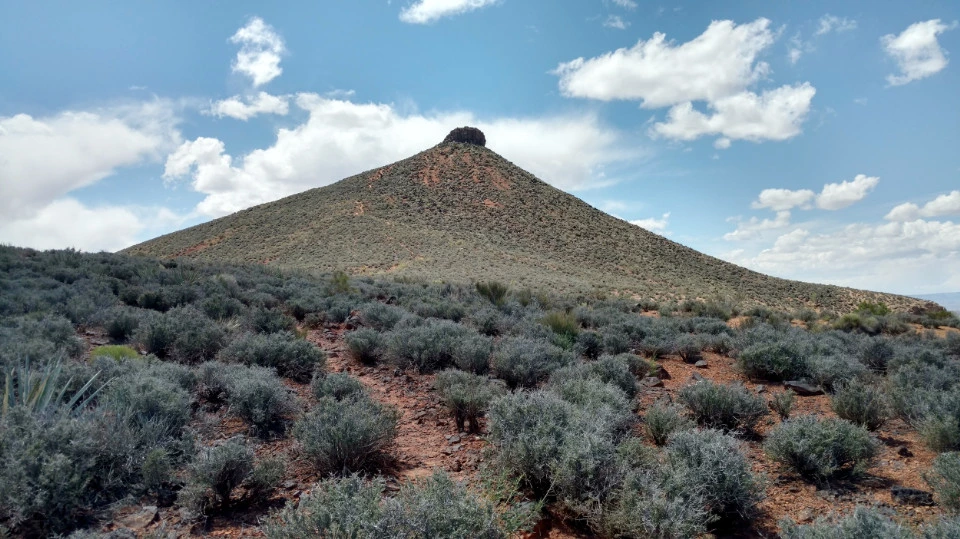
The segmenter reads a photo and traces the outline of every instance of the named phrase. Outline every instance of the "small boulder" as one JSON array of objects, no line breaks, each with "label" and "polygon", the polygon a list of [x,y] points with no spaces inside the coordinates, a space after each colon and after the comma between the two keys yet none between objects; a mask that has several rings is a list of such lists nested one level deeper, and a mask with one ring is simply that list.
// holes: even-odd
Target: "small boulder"
[{"label": "small boulder", "polygon": [[135,530],[142,530],[152,523],[157,518],[158,508],[155,506],[146,506],[141,508],[138,512],[128,515],[118,520],[118,523],[123,526]]},{"label": "small boulder", "polygon": [[694,365],[695,367],[700,368],[706,368],[708,367],[708,363],[704,360],[698,360]]},{"label": "small boulder", "polygon": [[485,146],[486,141],[485,136],[482,131],[474,127],[463,126],[465,127],[454,128],[443,140],[444,143],[456,142],[466,144],[471,144],[481,146]]},{"label": "small boulder", "polygon": [[812,396],[825,394],[824,392],[820,387],[803,381],[787,381],[783,384],[786,389],[792,389],[797,394],[801,396]]},{"label": "small boulder", "polygon": [[913,505],[930,506],[935,505],[932,493],[918,489],[899,486],[895,486],[890,489],[893,500],[902,505]]},{"label": "small boulder", "polygon": [[663,381],[659,378],[651,376],[652,377],[647,377],[643,379],[640,383],[645,387],[651,388],[658,387],[663,387],[664,385]]}]

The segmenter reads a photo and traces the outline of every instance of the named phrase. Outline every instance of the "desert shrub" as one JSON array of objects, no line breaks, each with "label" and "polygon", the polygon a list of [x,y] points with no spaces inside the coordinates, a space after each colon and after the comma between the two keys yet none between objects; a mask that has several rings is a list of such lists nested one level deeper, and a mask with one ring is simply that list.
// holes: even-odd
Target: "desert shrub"
[{"label": "desert shrub", "polygon": [[699,336],[700,343],[704,350],[719,354],[729,354],[733,349],[733,340],[731,336],[727,334],[721,334],[713,335],[707,334]]},{"label": "desert shrub", "polygon": [[575,342],[575,349],[578,354],[590,359],[597,359],[603,351],[603,342],[602,337],[599,333],[592,331],[584,331],[577,335]]},{"label": "desert shrub", "polygon": [[799,525],[788,519],[781,521],[781,536],[785,539],[859,539],[868,537],[879,539],[913,539],[915,535],[875,509],[858,506],[851,515],[833,522],[822,518],[818,519],[815,523],[807,525]]},{"label": "desert shrub", "polygon": [[865,341],[860,350],[859,359],[864,365],[875,372],[882,373],[886,372],[889,363],[893,358],[895,354],[894,348],[887,340],[880,338],[872,338]]},{"label": "desert shrub", "polygon": [[649,408],[644,416],[644,424],[646,432],[656,446],[662,446],[666,444],[669,438],[673,433],[693,428],[695,423],[686,416],[682,407],[672,404],[655,404]]},{"label": "desert shrub", "polygon": [[650,358],[657,358],[673,352],[676,348],[675,342],[679,335],[673,329],[662,325],[653,327],[647,332],[638,345],[638,350],[646,356]]},{"label": "desert shrub", "polygon": [[169,452],[162,448],[156,448],[151,450],[146,454],[141,471],[144,487],[153,491],[158,491],[173,478],[173,468]]},{"label": "desert shrub", "polygon": [[296,329],[296,320],[277,309],[263,308],[255,308],[250,311],[245,322],[246,327],[254,332],[267,334],[285,331],[290,333]]},{"label": "desert shrub", "polygon": [[476,283],[475,287],[478,294],[485,298],[498,307],[503,306],[509,291],[508,286],[495,281]]},{"label": "desert shrub", "polygon": [[831,406],[833,410],[839,417],[865,427],[871,431],[877,430],[889,417],[889,403],[885,393],[881,388],[858,380],[855,380],[838,386],[835,393],[831,398]]},{"label": "desert shrub", "polygon": [[134,335],[140,323],[140,318],[133,309],[119,307],[115,307],[106,313],[104,319],[104,326],[109,337],[115,341],[124,342]]},{"label": "desert shrub", "polygon": [[357,379],[345,373],[316,373],[311,383],[311,391],[315,398],[319,399],[330,397],[337,401],[364,395],[366,390],[361,382]]},{"label": "desert shrub", "polygon": [[348,350],[352,357],[364,364],[371,365],[376,363],[383,353],[384,343],[384,339],[382,334],[373,329],[367,328],[362,328],[346,334],[344,337]]},{"label": "desert shrub", "polygon": [[242,336],[220,351],[219,359],[226,362],[233,362],[276,369],[278,374],[301,382],[309,381],[314,371],[325,369],[326,353],[311,342],[297,338],[289,332],[277,332],[269,334],[250,333]]},{"label": "desert shrub", "polygon": [[672,352],[678,355],[684,361],[690,363],[698,361],[701,357],[701,342],[696,336],[689,334],[684,334],[679,336],[674,340]]},{"label": "desert shrub", "polygon": [[507,325],[500,311],[491,307],[483,307],[473,311],[470,315],[470,321],[480,334],[488,336],[497,336],[503,333]]},{"label": "desert shrub", "polygon": [[143,321],[136,334],[136,339],[148,353],[154,354],[161,358],[170,358],[185,363],[196,363],[213,358],[223,345],[225,334],[221,327],[190,305],[175,308],[164,314],[151,317]]},{"label": "desert shrub", "polygon": [[539,321],[557,335],[572,340],[578,335],[580,328],[575,316],[571,313],[560,311],[550,311]]},{"label": "desert shrub", "polygon": [[702,488],[708,511],[720,517],[732,517],[746,519],[753,515],[756,505],[762,497],[763,488],[758,478],[753,475],[750,462],[736,439],[716,430],[684,430],[671,435],[667,448],[667,456],[673,467],[690,482]]},{"label": "desert shrub", "polygon": [[627,397],[632,398],[636,393],[636,381],[630,367],[629,361],[634,358],[639,359],[634,356],[627,357],[606,355],[595,361],[575,364],[560,368],[550,374],[550,384],[556,384],[567,380],[592,378],[612,385],[620,389]]},{"label": "desert shrub", "polygon": [[242,371],[233,371],[227,390],[227,401],[231,412],[249,423],[256,434],[263,435],[282,430],[286,416],[293,410],[293,402],[290,392],[271,368],[261,367],[250,367]]},{"label": "desert shrub", "polygon": [[809,375],[810,369],[807,361],[796,348],[786,343],[776,343],[754,344],[742,350],[737,357],[737,365],[744,374],[752,379],[756,379],[777,381],[798,379]]},{"label": "desert shrub", "polygon": [[525,520],[522,508],[512,507],[505,510],[478,496],[453,481],[441,471],[420,482],[404,484],[395,498],[381,499],[386,485],[380,477],[367,482],[356,475],[343,478],[323,480],[295,507],[290,505],[270,516],[264,526],[265,535],[271,539],[291,539],[305,537],[358,538],[385,539],[396,537],[439,537],[464,539],[478,537],[494,539],[508,537],[522,528]]},{"label": "desert shrub", "polygon": [[683,387],[678,394],[678,400],[689,409],[694,420],[701,426],[729,431],[738,430],[750,430],[767,412],[767,407],[763,399],[740,384],[716,384],[706,379]]},{"label": "desert shrub", "polygon": [[819,419],[808,415],[792,418],[779,424],[768,436],[764,446],[766,453],[774,460],[789,467],[802,476],[820,481],[828,479],[844,472],[859,473],[867,467],[878,452],[879,444],[866,429],[842,419],[832,418]]},{"label": "desert shrub", "polygon": [[810,381],[828,391],[832,391],[835,386],[858,379],[866,377],[869,372],[866,366],[855,358],[845,354],[835,355],[821,355],[817,354],[810,357],[808,361],[810,370],[809,377]]},{"label": "desert shrub", "polygon": [[239,316],[244,312],[246,308],[240,300],[220,294],[216,294],[207,297],[199,303],[200,309],[210,318],[216,320],[225,320]]},{"label": "desert shrub", "polygon": [[239,365],[230,365],[214,361],[204,363],[196,367],[197,379],[196,394],[202,400],[210,404],[217,405],[225,403],[229,394],[230,388],[235,377],[234,371],[245,371],[246,367]]},{"label": "desert shrub", "polygon": [[785,420],[790,417],[795,401],[796,394],[791,389],[774,394],[769,404],[770,408],[779,416],[781,420]]},{"label": "desert shrub", "polygon": [[338,401],[332,398],[323,398],[294,425],[294,435],[302,445],[306,454],[326,473],[361,470],[379,460],[396,437],[399,413],[366,397]]},{"label": "desert shrub", "polygon": [[139,429],[148,429],[155,432],[158,437],[178,437],[190,418],[191,396],[187,391],[169,379],[137,373],[130,373],[114,379],[100,394],[101,406],[121,417]]},{"label": "desert shrub", "polygon": [[596,526],[603,536],[637,538],[653,537],[663,539],[684,539],[700,536],[707,532],[708,525],[716,518],[707,511],[702,488],[687,481],[683,475],[666,468],[633,470],[627,473],[622,484],[613,494]]},{"label": "desert shrub", "polygon": [[276,460],[266,460],[257,465],[254,461],[254,452],[242,439],[234,437],[218,445],[201,449],[194,461],[189,465],[187,484],[177,497],[181,506],[197,516],[230,506],[232,492],[241,485],[247,487],[247,498],[254,499],[275,486],[283,476],[283,464]]},{"label": "desert shrub", "polygon": [[955,513],[960,512],[960,452],[947,452],[937,456],[930,471],[925,474],[925,478],[937,495],[941,506]]},{"label": "desert shrub", "polygon": [[361,322],[366,326],[380,332],[391,330],[400,321],[404,314],[404,310],[400,308],[378,302],[371,302],[361,307],[359,314]]},{"label": "desert shrub", "polygon": [[470,328],[448,321],[432,321],[420,326],[398,328],[391,332],[387,341],[387,356],[391,361],[404,368],[415,367],[421,372],[428,372],[453,366],[480,373],[484,372],[492,347],[492,339],[478,334]]},{"label": "desert shrub", "polygon": [[566,377],[555,381],[552,378],[548,388],[568,402],[573,403],[579,409],[595,417],[598,422],[602,422],[608,425],[610,432],[617,434],[618,439],[631,430],[635,420],[631,403],[624,392],[616,386],[593,377],[575,378]]},{"label": "desert shrub", "polygon": [[100,357],[107,357],[117,362],[141,357],[135,349],[128,346],[122,345],[101,345],[91,350],[90,355],[91,360]]},{"label": "desert shrub", "polygon": [[573,362],[574,358],[559,348],[548,343],[524,338],[504,338],[499,344],[494,352],[491,364],[495,375],[506,382],[510,388],[523,387],[532,387],[544,380],[554,371]]},{"label": "desert shrub", "polygon": [[624,353],[626,354],[618,354],[611,356],[602,356],[598,359],[603,360],[607,357],[614,357],[618,361],[626,363],[630,372],[636,377],[642,378],[651,375],[659,369],[659,365],[655,361],[632,354]]},{"label": "desert shrub", "polygon": [[448,409],[454,416],[459,431],[464,431],[466,422],[470,422],[470,432],[479,432],[479,424],[478,419],[484,415],[493,399],[505,393],[507,389],[501,384],[486,377],[458,370],[446,370],[438,373],[435,382],[435,386]]}]

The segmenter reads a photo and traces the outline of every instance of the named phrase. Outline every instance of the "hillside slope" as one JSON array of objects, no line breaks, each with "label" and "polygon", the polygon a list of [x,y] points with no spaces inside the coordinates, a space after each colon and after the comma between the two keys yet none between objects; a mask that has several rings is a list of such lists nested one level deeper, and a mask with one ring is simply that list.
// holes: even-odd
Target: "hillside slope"
[{"label": "hillside slope", "polygon": [[335,183],[252,208],[130,247],[125,253],[164,257],[187,257],[200,260],[265,263],[291,268],[460,282],[495,279],[520,287],[561,292],[585,292],[598,289],[660,299],[725,298],[744,304],[760,304],[782,308],[811,307],[847,311],[862,300],[882,301],[900,311],[920,302],[911,298],[772,278],[694,251],[594,208],[575,197],[554,188],[482,146],[447,141],[407,159]]}]

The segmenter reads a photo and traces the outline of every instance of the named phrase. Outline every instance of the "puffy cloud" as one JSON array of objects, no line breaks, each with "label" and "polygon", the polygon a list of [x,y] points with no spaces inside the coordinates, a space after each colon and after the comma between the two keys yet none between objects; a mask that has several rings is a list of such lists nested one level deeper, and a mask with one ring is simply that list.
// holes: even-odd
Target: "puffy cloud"
[{"label": "puffy cloud", "polygon": [[728,233],[723,236],[724,240],[733,241],[747,240],[757,238],[763,232],[776,229],[784,228],[790,225],[791,212],[787,211],[777,211],[775,219],[760,219],[753,217],[746,221],[735,219],[737,222],[737,228],[733,231]]},{"label": "puffy cloud", "polygon": [[500,0],[420,0],[400,11],[400,21],[415,24],[428,24],[441,18],[473,11],[496,3]]},{"label": "puffy cloud", "polygon": [[630,23],[623,20],[623,18],[617,15],[610,15],[603,21],[603,26],[617,29],[624,30],[628,27]]},{"label": "puffy cloud", "polygon": [[958,24],[955,20],[951,25],[943,24],[939,18],[922,22],[918,22],[911,25],[898,35],[889,34],[882,37],[881,42],[886,52],[897,64],[900,71],[899,75],[890,74],[886,78],[887,82],[894,86],[907,84],[912,81],[928,77],[944,69],[948,62],[944,50],[940,47],[937,36],[943,32],[956,28]]},{"label": "puffy cloud", "polygon": [[226,116],[245,121],[259,114],[270,114],[285,115],[289,112],[288,96],[274,96],[264,92],[259,92],[255,97],[246,97],[234,96],[227,99],[214,102],[208,112],[213,115],[220,117]]},{"label": "puffy cloud", "polygon": [[644,108],[657,108],[690,101],[704,100],[711,101],[738,93],[769,73],[769,65],[763,62],[755,62],[759,53],[774,42],[774,34],[769,30],[770,21],[762,18],[750,23],[737,25],[731,21],[713,21],[701,35],[686,43],[676,45],[666,41],[665,34],[657,32],[647,41],[641,40],[632,48],[624,48],[590,59],[579,58],[559,65],[554,72],[560,77],[560,88],[565,96],[605,100],[641,100]]},{"label": "puffy cloud", "polygon": [[774,90],[765,91],[759,95],[752,92],[744,92],[710,102],[711,115],[699,111],[689,102],[674,106],[669,111],[666,122],[655,123],[651,130],[653,134],[677,140],[692,140],[704,135],[720,135],[728,139],[750,140],[756,142],[764,140],[785,140],[798,135],[810,109],[810,103],[816,91],[808,82],[793,86],[786,85]]},{"label": "puffy cloud", "polygon": [[119,168],[158,159],[180,142],[180,135],[176,128],[177,120],[170,102],[157,101],[86,111],[68,111],[47,117],[34,117],[24,114],[0,118],[0,223],[28,217],[34,212],[75,189],[90,185],[111,174]]},{"label": "puffy cloud", "polygon": [[859,173],[852,181],[845,181],[838,183],[826,184],[819,195],[816,198],[816,206],[821,209],[828,210],[836,210],[844,208],[853,204],[865,198],[870,191],[875,188],[879,181],[879,177],[869,177]]},{"label": "puffy cloud", "polygon": [[588,188],[613,183],[605,174],[605,166],[644,156],[642,151],[615,131],[604,127],[594,115],[515,119],[509,118],[480,121],[468,112],[405,114],[386,104],[361,104],[310,94],[298,94],[296,105],[310,114],[305,122],[291,129],[280,129],[273,146],[256,150],[236,159],[228,155],[221,140],[202,137],[184,144],[167,159],[164,176],[169,182],[189,176],[193,189],[207,196],[196,208],[205,215],[218,216],[314,187],[327,185],[348,176],[402,159],[440,142],[453,125],[475,125],[484,131],[490,148],[557,187],[570,190]]},{"label": "puffy cloud", "polygon": [[667,228],[669,222],[670,212],[668,212],[663,214],[661,218],[658,219],[653,217],[644,219],[629,221],[630,223],[650,231],[652,232],[661,233]]},{"label": "puffy cloud", "polygon": [[183,218],[164,208],[121,207],[117,206],[89,207],[71,198],[64,198],[52,202],[28,217],[0,224],[0,242],[39,249],[49,249],[70,247],[86,251],[116,251],[141,241],[145,232],[166,231],[183,223]]},{"label": "puffy cloud", "polygon": [[282,38],[275,32],[273,28],[258,17],[252,17],[245,26],[241,28],[231,37],[230,41],[241,46],[233,65],[233,71],[244,75],[250,78],[254,87],[258,87],[269,82],[283,73],[280,65],[281,57],[286,51]]},{"label": "puffy cloud", "polygon": [[789,278],[903,293],[924,293],[960,288],[960,223],[916,220],[911,222],[894,222],[876,225],[863,223],[851,224],[841,229],[817,234],[801,228],[782,234],[771,247],[753,255],[742,250],[723,256],[731,261],[759,271]]},{"label": "puffy cloud", "polygon": [[765,189],[760,194],[757,200],[752,203],[751,207],[755,209],[768,208],[775,211],[782,211],[789,210],[796,207],[809,207],[810,202],[814,199],[815,193],[809,190],[767,189]]},{"label": "puffy cloud", "polygon": [[849,19],[845,17],[840,17],[829,14],[826,14],[820,18],[818,28],[815,33],[816,36],[827,34],[831,32],[844,32],[853,30],[857,28],[857,21],[853,19]]},{"label": "puffy cloud", "polygon": [[947,194],[940,195],[933,200],[924,204],[923,208],[913,203],[905,203],[897,206],[890,211],[885,217],[885,219],[895,221],[912,221],[922,217],[934,217],[952,215],[960,215],[960,191],[955,190]]},{"label": "puffy cloud", "polygon": [[623,8],[631,10],[636,9],[638,5],[635,0],[612,0],[614,4],[615,4]]}]

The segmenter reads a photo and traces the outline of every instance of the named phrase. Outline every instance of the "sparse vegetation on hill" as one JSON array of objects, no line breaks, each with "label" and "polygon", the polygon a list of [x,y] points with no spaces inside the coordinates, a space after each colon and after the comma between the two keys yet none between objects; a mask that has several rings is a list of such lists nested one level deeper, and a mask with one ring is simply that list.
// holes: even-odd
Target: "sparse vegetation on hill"
[{"label": "sparse vegetation on hill", "polygon": [[[813,317],[797,328],[798,318],[768,309],[748,310],[727,322],[728,310],[546,293],[490,284],[479,286],[310,274],[270,267],[0,247],[0,367],[4,392],[0,409],[0,533],[18,537],[51,536],[104,537],[101,531],[138,526],[140,512],[146,511],[140,535],[265,533],[270,538],[343,533],[392,537],[505,537],[538,521],[581,537],[687,537],[736,529],[748,535],[774,535],[781,516],[804,522],[783,526],[784,535],[821,537],[842,530],[902,529],[911,537],[917,525],[951,534],[957,520],[933,520],[956,509],[960,420],[960,341],[929,330],[873,334],[854,328],[838,331],[831,320]],[[901,484],[925,490],[915,499],[940,505],[916,513],[892,500],[888,516],[852,510]],[[813,522],[799,503],[836,508],[849,520]],[[846,493],[826,501],[809,489],[825,494],[836,484]],[[790,406],[780,401],[796,378]],[[906,314],[877,315],[906,323]]]}]

